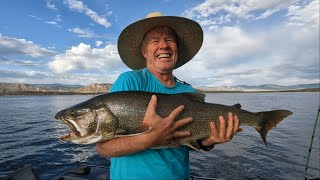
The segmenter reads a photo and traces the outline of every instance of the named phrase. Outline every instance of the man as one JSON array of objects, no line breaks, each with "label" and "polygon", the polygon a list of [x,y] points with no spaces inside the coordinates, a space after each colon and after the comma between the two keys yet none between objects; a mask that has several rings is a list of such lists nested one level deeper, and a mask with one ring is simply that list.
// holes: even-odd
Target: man
[{"label": "man", "polygon": [[[181,66],[193,58],[200,48],[203,40],[203,33],[201,28],[198,23],[186,18],[169,16],[163,16],[159,13],[152,13],[145,19],[135,22],[124,29],[120,35],[118,42],[118,50],[121,58],[126,65],[134,70],[121,74],[110,89],[110,92],[121,91],[145,91],[171,94],[183,92],[196,92],[191,86],[178,80],[173,74],[173,70]],[[168,117],[161,117],[156,113],[157,103],[157,99],[155,95],[150,100],[147,111],[144,118],[144,122],[150,124],[152,128],[150,132],[141,135],[129,137],[123,137],[96,144],[97,151],[101,156],[111,157],[111,179],[189,179],[189,150],[187,146],[176,147],[175,139],[189,136],[191,132],[178,131],[177,129],[191,122],[192,117],[176,121],[175,120],[179,113],[183,111],[183,105],[172,111]],[[205,150],[211,150],[215,144],[222,143],[229,141],[239,128],[239,121],[237,117],[229,113],[227,123],[221,116],[219,120],[220,126],[219,132],[216,128],[214,122],[207,125],[211,127],[212,136],[198,141],[199,147]],[[160,145],[173,146],[172,148],[158,149],[151,149]]]}]

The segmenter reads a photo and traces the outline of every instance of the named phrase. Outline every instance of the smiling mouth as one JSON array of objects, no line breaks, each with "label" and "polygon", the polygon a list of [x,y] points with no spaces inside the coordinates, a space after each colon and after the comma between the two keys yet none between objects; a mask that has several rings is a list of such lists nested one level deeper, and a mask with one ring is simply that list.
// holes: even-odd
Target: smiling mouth
[{"label": "smiling mouth", "polygon": [[159,59],[166,58],[170,58],[171,56],[171,54],[167,53],[164,53],[157,55],[158,60]]}]

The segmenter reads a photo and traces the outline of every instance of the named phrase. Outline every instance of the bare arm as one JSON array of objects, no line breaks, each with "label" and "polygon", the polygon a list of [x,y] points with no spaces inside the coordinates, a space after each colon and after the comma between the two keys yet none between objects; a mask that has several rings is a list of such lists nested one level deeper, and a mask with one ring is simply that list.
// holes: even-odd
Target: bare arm
[{"label": "bare arm", "polygon": [[130,154],[145,150],[151,147],[151,143],[148,137],[149,132],[145,134],[128,137],[123,137],[103,142],[97,143],[96,145],[96,149],[98,153],[102,156],[107,157],[116,157]]},{"label": "bare arm", "polygon": [[115,157],[122,156],[134,153],[145,150],[152,147],[156,147],[156,146],[173,144],[175,139],[185,137],[190,135],[190,132],[184,131],[175,130],[191,122],[193,120],[190,118],[183,119],[175,122],[175,120],[179,114],[183,111],[184,107],[180,106],[173,110],[168,117],[163,118],[159,116],[156,112],[157,103],[157,99],[155,95],[153,95],[150,101],[144,118],[144,122],[150,124],[151,128],[151,131],[142,135],[123,137],[99,143],[96,144],[96,149],[98,153],[102,156],[109,157]]}]

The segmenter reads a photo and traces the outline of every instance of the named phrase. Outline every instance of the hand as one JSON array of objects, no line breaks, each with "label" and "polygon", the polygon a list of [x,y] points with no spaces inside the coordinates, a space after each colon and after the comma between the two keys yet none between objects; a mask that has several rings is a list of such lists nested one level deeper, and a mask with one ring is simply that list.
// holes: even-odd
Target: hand
[{"label": "hand", "polygon": [[144,119],[144,123],[148,123],[151,127],[151,131],[148,133],[149,135],[151,146],[152,147],[163,145],[166,145],[173,146],[177,147],[178,145],[175,141],[176,139],[186,137],[190,135],[190,132],[186,131],[178,131],[179,128],[191,122],[192,120],[191,118],[187,118],[176,121],[175,120],[178,116],[183,110],[185,106],[180,106],[173,110],[167,117],[163,118],[156,113],[157,103],[157,98],[154,94],[150,99],[148,106]]},{"label": "hand", "polygon": [[239,128],[239,120],[237,116],[233,116],[231,112],[229,112],[228,115],[228,119],[227,124],[222,115],[219,118],[219,131],[216,127],[214,122],[210,122],[211,134],[211,135],[209,138],[201,140],[202,145],[205,146],[212,146],[212,145],[224,143],[230,141],[238,130]]}]

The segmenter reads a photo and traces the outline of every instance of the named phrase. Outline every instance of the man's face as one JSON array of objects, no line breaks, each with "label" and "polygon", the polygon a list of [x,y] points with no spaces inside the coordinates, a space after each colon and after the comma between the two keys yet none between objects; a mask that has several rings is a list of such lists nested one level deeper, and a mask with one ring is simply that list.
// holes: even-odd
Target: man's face
[{"label": "man's face", "polygon": [[170,28],[166,27],[156,27],[148,32],[145,36],[141,49],[141,51],[147,62],[147,67],[160,73],[165,73],[172,72],[175,66],[178,56],[177,42],[176,39],[174,32]]}]

